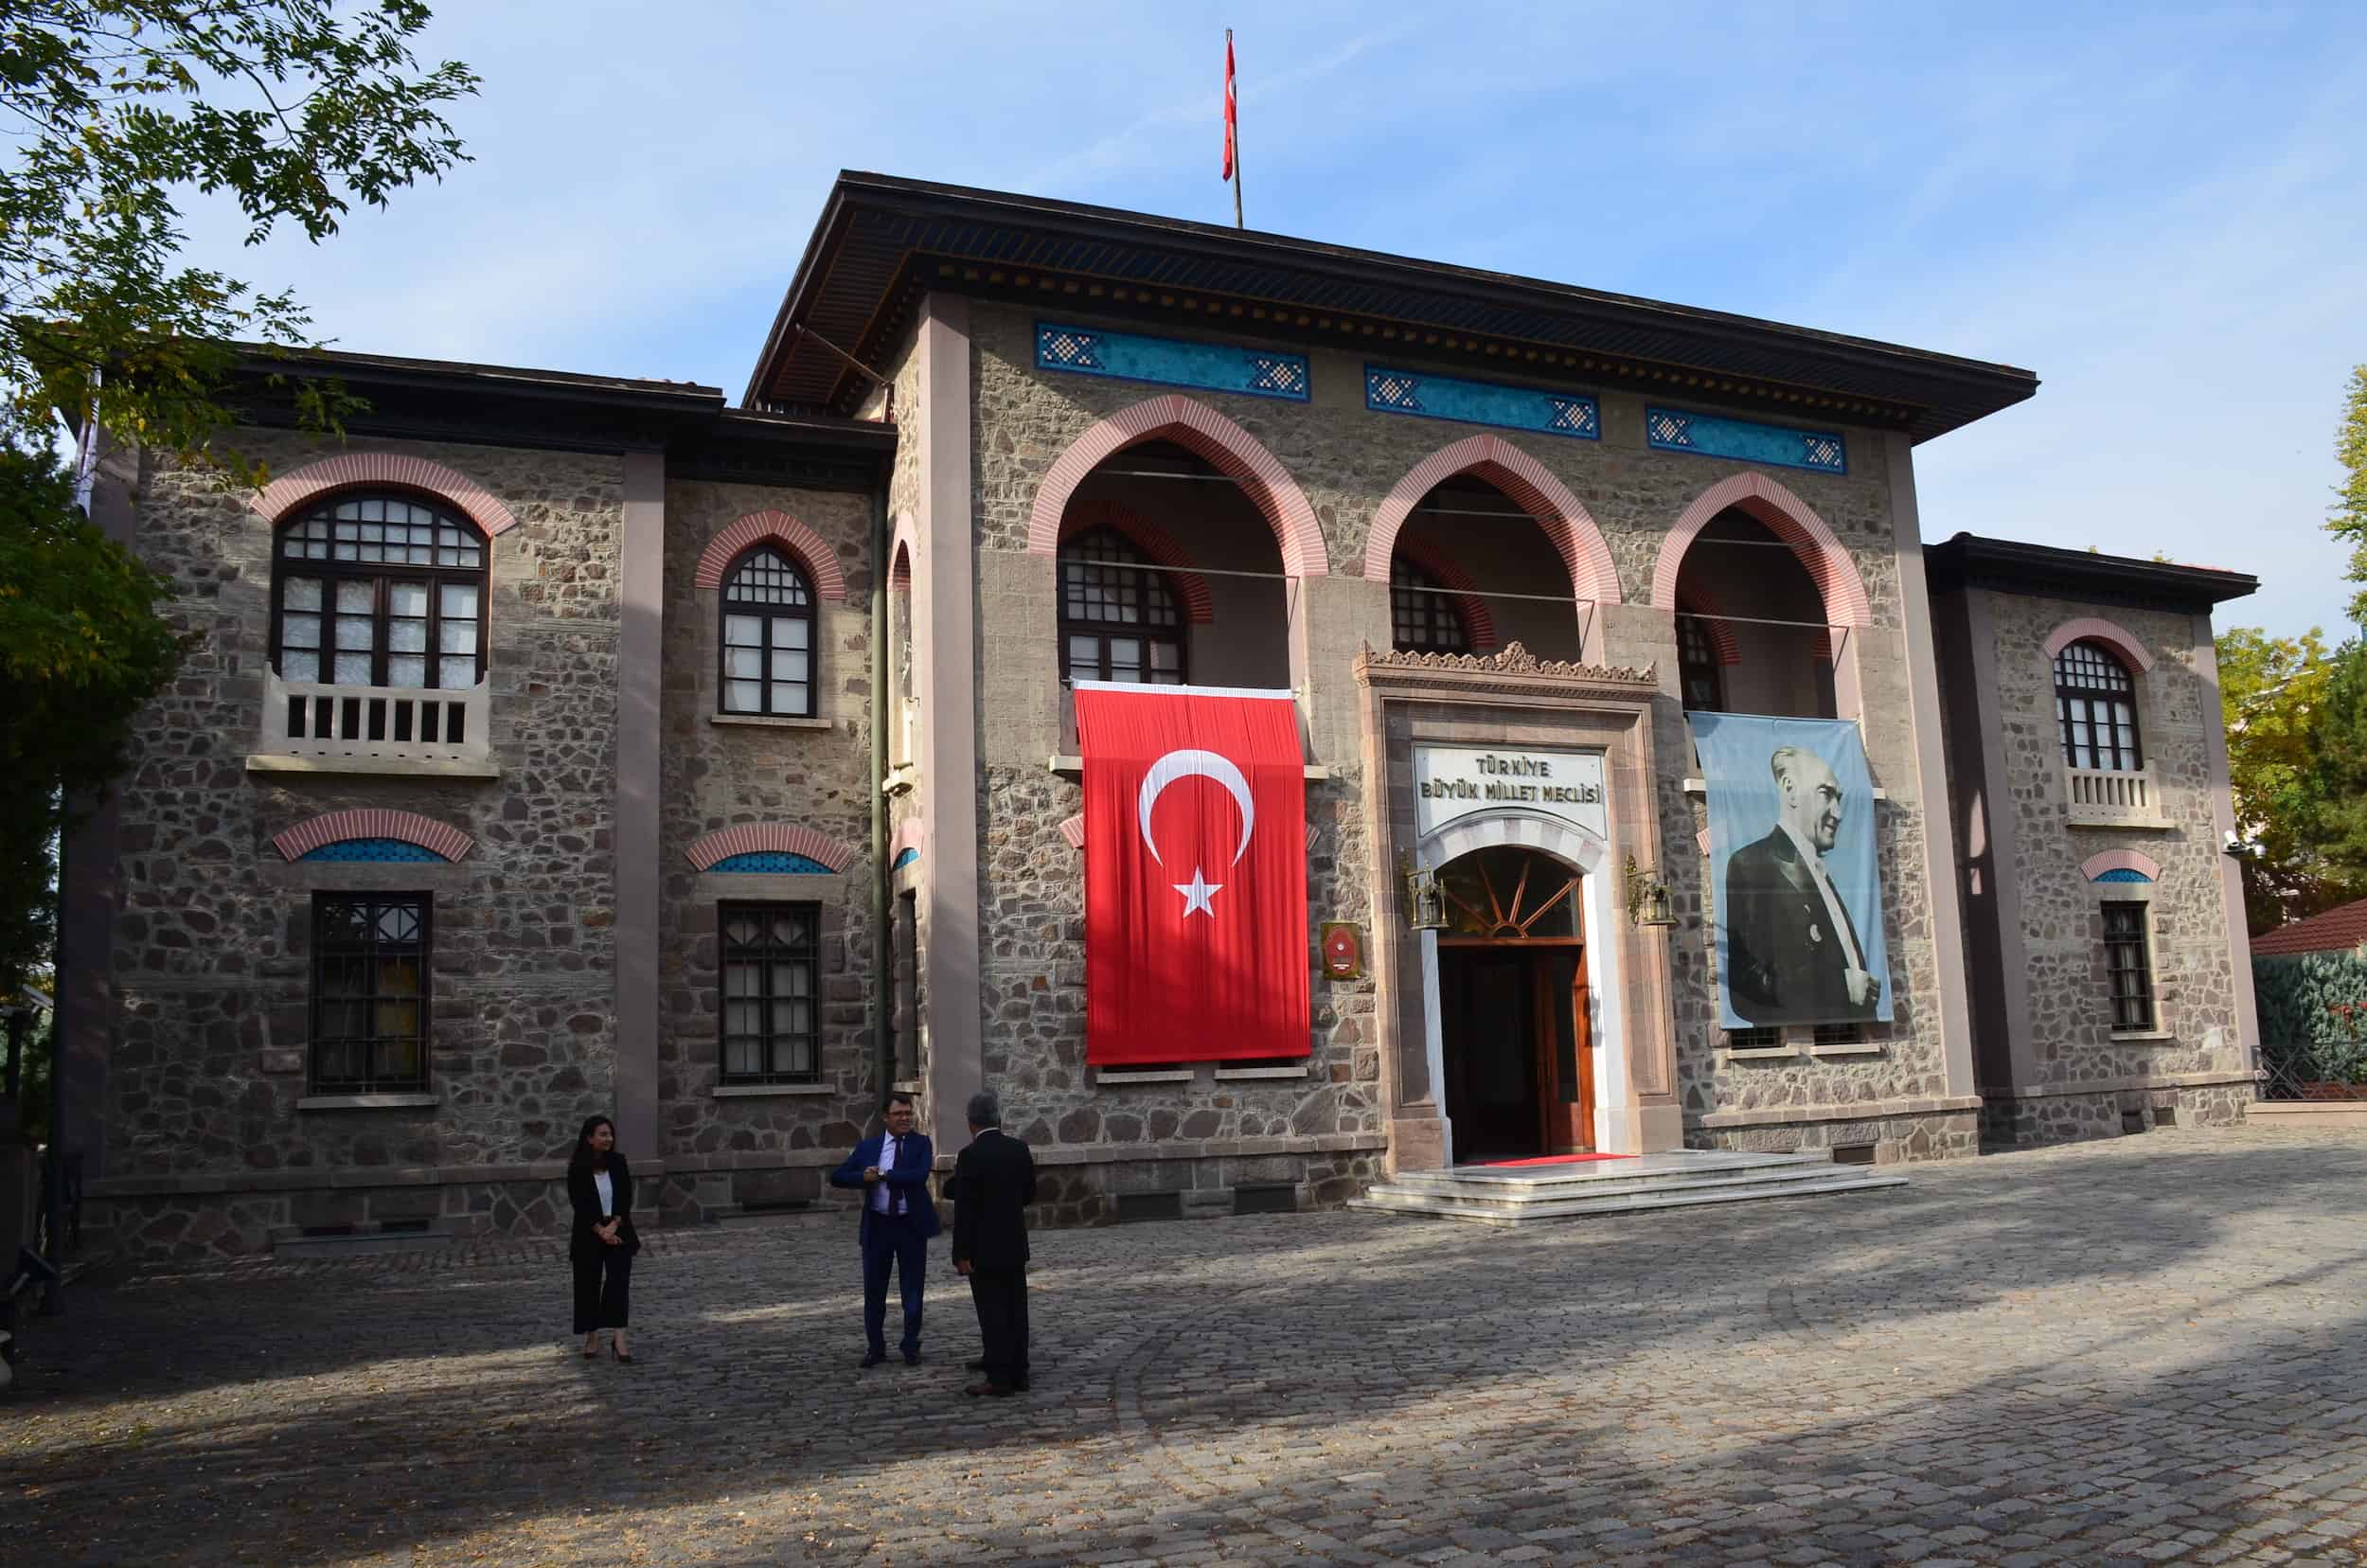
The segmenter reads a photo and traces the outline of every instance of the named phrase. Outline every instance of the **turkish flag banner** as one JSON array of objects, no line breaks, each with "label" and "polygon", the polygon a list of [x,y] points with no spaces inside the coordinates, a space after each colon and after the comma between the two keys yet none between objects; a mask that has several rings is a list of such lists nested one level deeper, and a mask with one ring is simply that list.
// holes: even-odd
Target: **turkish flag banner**
[{"label": "turkish flag banner", "polygon": [[1304,763],[1291,693],[1079,682],[1075,694],[1085,793],[1087,1060],[1096,1066],[1308,1056],[1311,1053]]}]

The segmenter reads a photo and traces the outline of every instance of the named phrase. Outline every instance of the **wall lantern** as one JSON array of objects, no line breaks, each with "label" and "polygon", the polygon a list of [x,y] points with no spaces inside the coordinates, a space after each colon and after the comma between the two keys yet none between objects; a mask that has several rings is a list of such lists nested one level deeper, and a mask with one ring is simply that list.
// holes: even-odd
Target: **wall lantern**
[{"label": "wall lantern", "polygon": [[1446,922],[1443,897],[1434,868],[1414,866],[1409,858],[1401,855],[1400,859],[1410,926],[1416,931],[1434,931],[1444,929]]},{"label": "wall lantern", "polygon": [[1627,910],[1632,924],[1645,928],[1666,928],[1675,926],[1668,889],[1664,884],[1638,866],[1630,854],[1626,858],[1624,871]]}]

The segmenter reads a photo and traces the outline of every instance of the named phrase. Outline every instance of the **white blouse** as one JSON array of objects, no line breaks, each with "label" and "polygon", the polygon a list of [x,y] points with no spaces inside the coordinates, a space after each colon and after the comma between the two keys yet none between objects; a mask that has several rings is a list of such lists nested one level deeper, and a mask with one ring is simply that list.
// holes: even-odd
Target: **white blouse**
[{"label": "white blouse", "polygon": [[612,1177],[605,1169],[595,1173],[595,1185],[600,1200],[602,1219],[614,1217],[614,1190]]}]

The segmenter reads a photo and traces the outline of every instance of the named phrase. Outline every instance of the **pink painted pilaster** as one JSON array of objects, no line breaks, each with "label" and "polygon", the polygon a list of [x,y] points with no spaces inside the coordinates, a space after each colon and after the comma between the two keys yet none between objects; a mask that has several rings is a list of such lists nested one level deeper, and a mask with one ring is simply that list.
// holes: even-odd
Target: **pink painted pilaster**
[{"label": "pink painted pilaster", "polygon": [[[2203,715],[2215,847],[2232,844],[2235,829],[2229,761],[2221,708],[2218,668],[2210,615],[2207,611],[2194,615],[2193,667],[2201,685],[2200,703]],[[2260,1031],[2239,864],[2232,854],[2217,854],[2225,933],[2231,957],[2243,1070],[2258,1070]]]}]

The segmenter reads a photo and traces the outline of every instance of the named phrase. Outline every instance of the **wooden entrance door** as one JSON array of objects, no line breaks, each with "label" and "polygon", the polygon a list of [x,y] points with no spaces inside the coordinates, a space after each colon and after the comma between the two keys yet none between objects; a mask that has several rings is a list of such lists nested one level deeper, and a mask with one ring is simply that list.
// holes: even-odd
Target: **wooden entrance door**
[{"label": "wooden entrance door", "polygon": [[1533,851],[1507,846],[1478,851],[1442,867],[1441,880],[1451,922],[1439,938],[1441,1008],[1447,1096],[1457,1158],[1464,1161],[1593,1151],[1594,1093],[1587,970],[1578,904],[1581,879],[1568,866]]},{"label": "wooden entrance door", "polygon": [[1587,972],[1583,947],[1537,952],[1533,955],[1539,1095],[1539,1138],[1547,1153],[1591,1152],[1593,1149],[1593,1078]]}]

